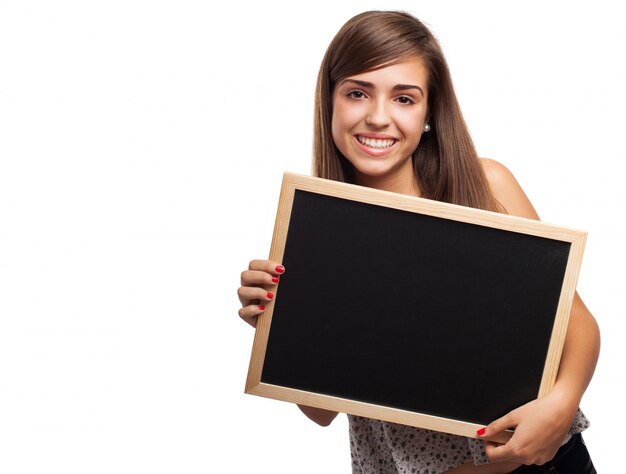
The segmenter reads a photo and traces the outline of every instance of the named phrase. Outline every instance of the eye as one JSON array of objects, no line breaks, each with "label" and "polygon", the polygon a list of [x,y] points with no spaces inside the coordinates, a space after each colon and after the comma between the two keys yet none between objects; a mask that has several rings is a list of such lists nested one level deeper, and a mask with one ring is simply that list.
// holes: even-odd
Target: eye
[{"label": "eye", "polygon": [[364,92],[360,90],[352,90],[347,93],[348,98],[349,97],[355,99],[362,99],[366,97]]},{"label": "eye", "polygon": [[395,100],[401,104],[406,105],[410,105],[415,104],[415,100],[409,96],[400,96]]}]

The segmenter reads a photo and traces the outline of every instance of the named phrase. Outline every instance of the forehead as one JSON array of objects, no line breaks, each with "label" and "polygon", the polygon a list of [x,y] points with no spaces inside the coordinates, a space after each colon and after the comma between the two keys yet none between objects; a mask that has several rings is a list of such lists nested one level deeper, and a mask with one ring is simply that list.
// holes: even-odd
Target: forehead
[{"label": "forehead", "polygon": [[394,63],[375,69],[348,76],[346,79],[355,79],[373,83],[375,85],[385,86],[388,85],[392,87],[398,84],[414,84],[420,86],[425,90],[428,82],[428,70],[423,60],[417,56],[400,62]]}]

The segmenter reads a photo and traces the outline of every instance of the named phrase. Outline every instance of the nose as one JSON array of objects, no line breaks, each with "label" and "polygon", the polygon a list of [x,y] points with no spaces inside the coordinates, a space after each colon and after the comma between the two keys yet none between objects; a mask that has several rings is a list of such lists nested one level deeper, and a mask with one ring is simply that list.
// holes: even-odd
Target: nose
[{"label": "nose", "polygon": [[391,119],[390,118],[387,101],[383,100],[378,100],[376,101],[372,101],[365,120],[367,125],[377,129],[383,128],[389,125]]}]

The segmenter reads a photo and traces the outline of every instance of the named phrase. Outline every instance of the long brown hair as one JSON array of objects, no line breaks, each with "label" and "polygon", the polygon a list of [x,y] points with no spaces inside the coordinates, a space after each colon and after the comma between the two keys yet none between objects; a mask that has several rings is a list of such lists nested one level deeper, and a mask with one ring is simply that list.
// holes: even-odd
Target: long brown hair
[{"label": "long brown hair", "polygon": [[334,87],[342,80],[350,76],[404,61],[412,57],[422,58],[428,71],[428,121],[431,126],[430,132],[423,133],[419,144],[412,157],[416,178],[423,195],[431,199],[495,211],[503,210],[492,196],[455,94],[447,64],[439,44],[428,28],[413,16],[403,12],[381,11],[370,11],[358,15],[349,20],[340,30],[329,45],[321,65],[318,77],[315,102],[313,174],[319,177],[347,182],[354,182],[354,172],[351,164],[339,151],[333,142],[331,128]]}]

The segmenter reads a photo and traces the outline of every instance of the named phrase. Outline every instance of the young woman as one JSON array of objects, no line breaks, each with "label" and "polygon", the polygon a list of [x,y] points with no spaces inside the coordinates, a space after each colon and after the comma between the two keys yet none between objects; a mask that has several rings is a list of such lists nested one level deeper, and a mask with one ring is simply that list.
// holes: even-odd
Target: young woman
[{"label": "young woman", "polygon": [[[349,20],[332,41],[323,60],[319,74],[316,95],[313,168],[316,176],[365,186],[535,219],[538,214],[511,173],[496,161],[478,158],[455,96],[447,65],[438,43],[428,29],[410,14],[397,12],[366,12]],[[349,415],[353,472],[479,473],[542,472],[595,473],[580,433],[589,425],[578,405],[594,371],[599,352],[599,333],[596,321],[576,294],[556,383],[549,394],[514,410],[479,431],[478,436],[494,435],[508,428],[516,428],[508,444],[501,445]],[[240,317],[254,326],[272,295],[271,290],[285,270],[278,261],[254,260],[242,274],[238,294],[241,302]],[[303,413],[321,425],[329,425],[338,413],[302,406]]]}]

